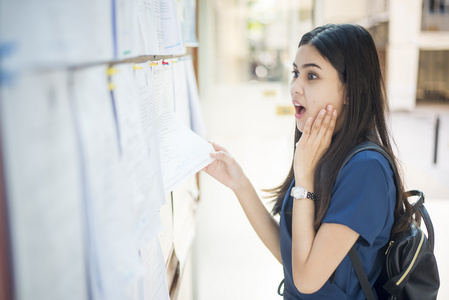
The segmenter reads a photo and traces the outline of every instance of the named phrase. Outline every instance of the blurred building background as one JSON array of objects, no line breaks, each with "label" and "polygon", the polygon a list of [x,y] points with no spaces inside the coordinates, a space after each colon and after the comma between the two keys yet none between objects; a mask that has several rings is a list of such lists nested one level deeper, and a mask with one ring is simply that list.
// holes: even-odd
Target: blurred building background
[{"label": "blurred building background", "polygon": [[[294,121],[289,93],[290,72],[300,38],[306,32],[317,26],[328,23],[358,23],[370,31],[376,43],[392,112],[391,124],[408,187],[421,189],[427,194],[427,205],[433,219],[437,238],[436,253],[442,280],[442,287],[439,299],[449,299],[449,291],[445,284],[449,278],[449,259],[445,255],[449,250],[449,239],[443,230],[448,224],[449,196],[449,0],[199,0],[199,51],[198,64],[200,92],[209,139],[225,146],[240,163],[262,196],[267,196],[261,190],[277,186],[285,177],[291,164]],[[179,300],[258,299],[281,299],[276,292],[279,282],[283,279],[282,268],[260,242],[247,221],[234,194],[205,174],[201,174],[201,202],[198,213],[197,234],[194,248],[184,274]]]},{"label": "blurred building background", "polygon": [[449,102],[449,1],[445,0],[301,0],[209,0],[200,2],[199,25],[201,78],[200,82],[203,94],[211,85],[247,82],[251,80],[288,82],[291,61],[301,36],[314,27],[328,23],[357,23],[368,29],[372,34],[377,45],[392,108],[396,110],[411,110],[419,102]]}]

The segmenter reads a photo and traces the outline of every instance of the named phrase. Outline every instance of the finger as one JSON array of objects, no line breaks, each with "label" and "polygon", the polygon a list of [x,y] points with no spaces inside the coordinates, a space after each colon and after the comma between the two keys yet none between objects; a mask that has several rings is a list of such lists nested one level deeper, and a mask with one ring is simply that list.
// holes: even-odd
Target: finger
[{"label": "finger", "polygon": [[234,160],[230,155],[223,151],[218,151],[214,153],[210,153],[211,157],[217,160],[222,161],[228,165],[233,163]]},{"label": "finger", "polygon": [[222,146],[215,143],[211,141],[208,142],[211,143],[215,151],[222,151],[228,153],[227,149],[226,149]]},{"label": "finger", "polygon": [[328,105],[326,108],[325,115],[321,124],[321,126],[318,133],[317,134],[318,139],[320,139],[320,140],[326,135],[329,130],[330,125],[332,118],[332,113],[334,109],[333,109],[332,105]]},{"label": "finger", "polygon": [[321,129],[322,123],[323,125],[323,120],[326,114],[326,110],[322,109],[318,114],[314,122],[313,121],[313,126],[311,131],[311,135],[312,135],[315,137],[317,137]]},{"label": "finger", "polygon": [[311,132],[311,128],[313,121],[312,117],[310,117],[306,120],[300,141],[300,143],[302,139],[303,141],[307,141],[309,137]]},{"label": "finger", "polygon": [[333,110],[329,124],[329,127],[325,135],[324,134],[324,138],[326,141],[330,141],[332,137],[333,133],[334,132],[337,118],[337,111],[335,110]]}]

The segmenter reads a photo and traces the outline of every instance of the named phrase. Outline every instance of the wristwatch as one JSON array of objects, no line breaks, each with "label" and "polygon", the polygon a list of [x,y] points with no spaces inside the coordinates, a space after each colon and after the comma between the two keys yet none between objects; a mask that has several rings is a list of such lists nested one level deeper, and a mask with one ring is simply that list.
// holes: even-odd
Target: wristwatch
[{"label": "wristwatch", "polygon": [[291,196],[296,199],[310,199],[314,201],[316,200],[316,194],[314,193],[309,192],[304,188],[300,186],[295,186],[297,187],[293,187],[291,191]]}]

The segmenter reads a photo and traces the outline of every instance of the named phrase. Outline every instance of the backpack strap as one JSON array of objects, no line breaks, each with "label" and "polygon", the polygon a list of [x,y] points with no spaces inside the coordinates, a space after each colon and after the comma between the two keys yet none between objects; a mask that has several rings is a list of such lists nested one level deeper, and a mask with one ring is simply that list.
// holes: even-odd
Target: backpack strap
[{"label": "backpack strap", "polygon": [[411,190],[406,192],[406,197],[414,196],[418,196],[419,197],[417,201],[412,204],[413,210],[414,214],[415,213],[419,210],[421,216],[425,223],[428,235],[427,234],[428,243],[430,244],[430,248],[433,253],[434,249],[434,230],[433,225],[427,210],[424,205],[425,199],[425,198],[422,192],[418,190]]},{"label": "backpack strap", "polygon": [[[358,254],[356,248],[355,243],[351,248],[348,254],[352,263],[358,279],[367,300],[372,300],[376,299],[370,283],[364,270]],[[362,151],[369,150],[373,150],[378,152],[384,156],[388,161],[392,169],[394,174],[394,178],[396,187],[400,186],[398,180],[397,171],[394,164],[392,160],[385,150],[377,144],[372,142],[365,142],[358,145],[347,155],[345,159],[341,165],[337,176],[341,173],[342,170],[353,156],[358,153]],[[396,189],[396,196],[399,197],[399,189]]]},{"label": "backpack strap", "polygon": [[[383,155],[385,159],[387,159],[394,174],[394,179],[396,187],[400,186],[400,184],[397,171],[395,167],[395,165],[390,156],[382,147],[377,144],[373,142],[365,142],[360,144],[353,148],[353,149],[346,157],[340,167],[337,177],[349,161],[354,155],[362,151],[368,150],[372,150],[377,152]],[[399,197],[399,193],[400,193],[399,189],[396,189],[396,194],[398,200]]]},{"label": "backpack strap", "polygon": [[358,254],[356,250],[355,245],[353,245],[349,252],[349,256],[350,258],[356,273],[358,279],[364,293],[367,300],[376,300],[376,298],[369,282],[366,274],[364,270]]}]

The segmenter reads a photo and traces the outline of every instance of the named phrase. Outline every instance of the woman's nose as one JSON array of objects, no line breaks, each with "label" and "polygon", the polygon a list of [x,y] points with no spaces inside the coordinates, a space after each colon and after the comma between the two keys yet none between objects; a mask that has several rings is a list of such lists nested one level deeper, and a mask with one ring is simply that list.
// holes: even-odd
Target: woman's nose
[{"label": "woman's nose", "polygon": [[297,78],[292,81],[292,83],[290,89],[292,94],[296,93],[300,94],[304,94],[304,87],[302,82],[300,78],[300,77]]}]

